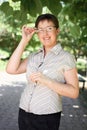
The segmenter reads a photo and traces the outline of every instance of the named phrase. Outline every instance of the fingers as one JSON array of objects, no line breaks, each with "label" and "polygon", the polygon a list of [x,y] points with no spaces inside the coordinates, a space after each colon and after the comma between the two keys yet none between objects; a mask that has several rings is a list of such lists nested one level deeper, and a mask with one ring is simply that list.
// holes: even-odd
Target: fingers
[{"label": "fingers", "polygon": [[47,81],[48,83],[50,79],[45,75],[44,74],[40,72],[35,72],[37,73],[32,73],[29,78],[30,78],[31,81],[36,84],[41,85],[42,85],[42,86],[47,84]]},{"label": "fingers", "polygon": [[25,24],[22,28],[22,31],[26,33],[24,34],[28,34],[26,35],[31,34],[35,32],[35,29],[31,27],[27,27]]},{"label": "fingers", "polygon": [[36,83],[40,82],[40,79],[42,74],[39,72],[35,73],[33,73],[30,75],[30,79],[31,81]]}]

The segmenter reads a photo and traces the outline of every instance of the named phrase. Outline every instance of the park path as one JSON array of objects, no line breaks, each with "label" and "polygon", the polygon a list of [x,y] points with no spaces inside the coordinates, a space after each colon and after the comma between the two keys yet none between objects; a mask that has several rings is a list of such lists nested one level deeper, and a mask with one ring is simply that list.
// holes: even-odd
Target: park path
[{"label": "park path", "polygon": [[[18,130],[18,125],[17,121],[18,113],[18,108],[20,97],[22,92],[26,86],[26,81],[25,74],[19,75],[10,75],[5,72],[0,72],[0,130]],[[61,119],[60,130],[87,130],[87,107],[85,106],[84,105],[79,97],[76,99],[74,99],[63,97],[63,110]]]}]

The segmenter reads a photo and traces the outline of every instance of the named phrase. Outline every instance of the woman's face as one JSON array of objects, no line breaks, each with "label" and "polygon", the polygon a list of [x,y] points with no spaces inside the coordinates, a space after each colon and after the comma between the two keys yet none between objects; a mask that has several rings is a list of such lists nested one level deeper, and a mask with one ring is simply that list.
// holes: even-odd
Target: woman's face
[{"label": "woman's face", "polygon": [[56,29],[56,28],[53,22],[52,21],[44,20],[42,21],[40,21],[38,25],[38,34],[37,32],[38,36],[38,37],[41,42],[45,48],[52,48],[57,42],[57,34],[59,33],[59,29]]}]

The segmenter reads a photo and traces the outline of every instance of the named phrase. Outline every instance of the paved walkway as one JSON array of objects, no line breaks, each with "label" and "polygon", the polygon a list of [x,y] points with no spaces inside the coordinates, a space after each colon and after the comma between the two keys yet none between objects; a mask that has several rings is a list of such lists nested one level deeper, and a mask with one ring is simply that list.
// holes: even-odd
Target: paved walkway
[{"label": "paved walkway", "polygon": [[[18,111],[19,100],[22,92],[24,88],[26,85],[26,81],[25,74],[16,76],[16,75],[11,76],[4,72],[0,72],[0,130],[18,130],[18,125],[17,121]],[[61,120],[60,129],[61,130],[87,130],[87,107],[85,107],[83,102],[82,102],[80,98],[76,99],[72,99],[63,97],[63,111]]]}]

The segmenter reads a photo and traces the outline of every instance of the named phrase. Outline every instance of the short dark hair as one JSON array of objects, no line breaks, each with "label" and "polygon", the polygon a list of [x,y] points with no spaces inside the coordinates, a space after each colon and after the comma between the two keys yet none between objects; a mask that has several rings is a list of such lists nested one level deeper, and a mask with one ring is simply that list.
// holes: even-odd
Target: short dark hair
[{"label": "short dark hair", "polygon": [[40,15],[39,15],[36,20],[35,25],[36,29],[38,26],[39,22],[45,20],[52,21],[56,27],[57,28],[59,28],[59,22],[57,18],[57,17],[52,14],[48,13]]}]

